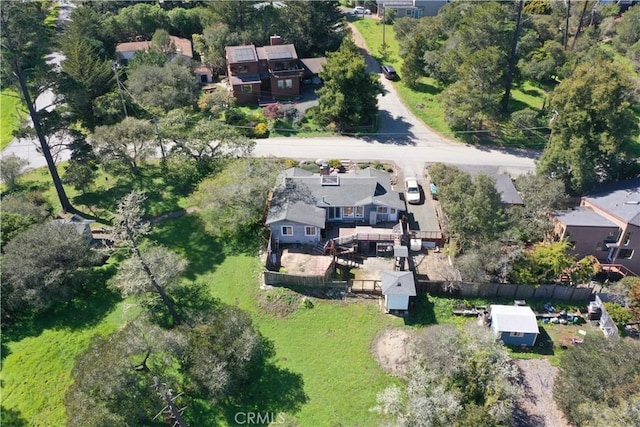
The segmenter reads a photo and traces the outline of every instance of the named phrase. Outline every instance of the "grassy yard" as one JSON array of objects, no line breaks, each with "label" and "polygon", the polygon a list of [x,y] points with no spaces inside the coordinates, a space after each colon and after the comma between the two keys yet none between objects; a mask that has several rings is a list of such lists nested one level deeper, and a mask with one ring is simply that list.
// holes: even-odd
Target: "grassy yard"
[{"label": "grassy yard", "polygon": [[18,95],[13,89],[5,88],[0,91],[0,150],[4,150],[13,139],[13,132],[20,128],[27,115],[26,109]]}]

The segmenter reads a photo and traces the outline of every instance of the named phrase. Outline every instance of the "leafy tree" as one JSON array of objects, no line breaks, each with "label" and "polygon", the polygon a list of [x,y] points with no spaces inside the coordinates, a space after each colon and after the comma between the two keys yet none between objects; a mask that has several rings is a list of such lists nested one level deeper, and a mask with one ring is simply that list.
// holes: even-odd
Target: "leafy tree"
[{"label": "leafy tree", "polygon": [[627,276],[616,282],[612,288],[612,292],[622,295],[624,297],[626,305],[633,315],[632,321],[640,321],[640,278],[637,277]]},{"label": "leafy tree", "polygon": [[10,194],[3,197],[1,202],[2,206],[0,210],[0,224],[2,224],[2,229],[0,235],[0,248],[3,248],[13,238],[24,231],[32,225],[44,221],[48,214],[47,206],[39,205],[20,194]]},{"label": "leafy tree", "polygon": [[209,16],[210,12],[206,7],[197,7],[189,8],[175,7],[167,12],[167,16],[170,24],[171,33],[184,38],[189,38],[196,34],[202,33],[204,26],[210,18]]},{"label": "leafy tree", "polygon": [[525,77],[538,82],[553,82],[555,78],[561,74],[561,69],[567,60],[567,56],[561,44],[554,40],[547,40],[541,47],[533,51],[526,60],[522,59],[519,65],[522,73]]},{"label": "leafy tree", "polygon": [[617,36],[614,42],[619,49],[625,51],[635,44],[640,41],[640,7],[635,6],[628,9],[623,15],[617,27]]},{"label": "leafy tree", "polygon": [[50,173],[63,211],[72,211],[73,207],[68,199],[51,153],[49,145],[41,126],[39,114],[36,110],[35,99],[50,83],[48,73],[49,69],[44,59],[52,44],[53,29],[45,25],[45,21],[48,11],[45,7],[45,3],[37,2],[8,2],[0,8],[0,52],[2,56],[1,67],[3,84],[16,84],[28,108],[41,149]]},{"label": "leafy tree", "polygon": [[199,108],[203,111],[209,112],[213,118],[219,118],[224,113],[233,107],[235,103],[235,98],[231,92],[224,90],[214,90],[214,91],[203,93],[200,97],[197,103]]},{"label": "leafy tree", "polygon": [[11,191],[15,190],[17,186],[17,179],[23,172],[25,167],[29,165],[28,161],[14,154],[7,156],[3,156],[0,160],[0,176],[2,180],[6,185],[8,190]]},{"label": "leafy tree", "polygon": [[107,24],[112,32],[118,40],[134,40],[136,36],[141,36],[147,40],[149,40],[157,29],[169,29],[169,22],[167,14],[158,4],[138,3],[122,9],[117,14],[110,17]]},{"label": "leafy tree", "polygon": [[559,180],[536,174],[519,175],[515,180],[515,185],[523,200],[525,205],[512,207],[507,210],[513,232],[520,241],[527,243],[541,241],[548,237],[553,230],[553,226],[550,216],[554,211],[570,208],[570,199],[565,190],[564,183]]},{"label": "leafy tree", "polygon": [[241,232],[253,229],[261,220],[269,191],[273,188],[277,174],[281,171],[281,164],[273,160],[244,159],[230,162],[224,170],[212,178],[207,179],[200,184],[193,197],[195,203],[201,210],[200,214],[203,218],[207,229],[214,235],[231,236]]},{"label": "leafy tree", "polygon": [[626,163],[633,161],[629,153],[630,148],[634,143],[639,131],[638,121],[632,110],[631,95],[633,86],[627,73],[614,64],[602,61],[578,65],[572,75],[557,86],[551,97],[550,105],[558,112],[551,125],[552,136],[538,164],[538,171],[545,175],[563,180],[568,189],[576,193],[582,193],[600,182],[623,178]]},{"label": "leafy tree", "polygon": [[316,117],[324,124],[334,123],[339,129],[343,130],[363,125],[371,124],[377,112],[377,96],[383,93],[383,88],[376,74],[368,72],[364,59],[351,39],[345,39],[337,52],[328,54],[327,62],[323,67],[320,76],[324,82],[323,87],[317,90],[319,104],[317,108]]},{"label": "leafy tree", "polygon": [[73,225],[45,223],[34,225],[17,235],[5,245],[2,261],[2,318],[15,317],[22,315],[40,313],[59,303],[69,301],[81,283],[83,269],[92,266],[97,260],[95,254],[86,238],[78,233]]},{"label": "leafy tree", "polygon": [[91,145],[87,142],[85,137],[79,132],[73,132],[74,140],[69,146],[72,151],[71,157],[65,168],[64,182],[70,184],[78,191],[86,192],[96,178],[98,169],[97,159]]},{"label": "leafy tree", "polygon": [[571,245],[568,240],[564,239],[556,242],[542,243],[536,244],[530,252],[526,252],[522,258],[515,263],[512,275],[512,281],[516,283],[533,284],[552,283],[558,280],[561,274],[565,273],[576,264],[574,256],[570,253]]},{"label": "leafy tree", "polygon": [[100,126],[96,128],[92,137],[92,143],[101,162],[109,164],[117,167],[126,167],[135,175],[139,173],[139,167],[146,159],[154,154],[156,149],[151,140],[155,135],[156,131],[153,125],[149,121],[127,117],[122,121],[114,125],[106,126]]},{"label": "leafy tree", "polygon": [[633,319],[633,315],[630,310],[614,302],[604,302],[604,306],[607,311],[618,328],[622,328]]},{"label": "leafy tree", "polygon": [[[638,413],[637,407],[633,409],[632,404],[640,399],[640,347],[636,341],[614,337],[607,339],[593,334],[586,336],[583,343],[564,352],[560,360],[559,373],[555,381],[553,393],[556,402],[571,424],[578,426],[601,425],[601,414],[606,412],[606,417],[616,421],[612,425],[637,425],[638,418],[632,416]],[[588,366],[588,375],[585,375],[585,366]]]},{"label": "leafy tree", "polygon": [[422,426],[466,425],[507,425],[512,418],[515,405],[522,392],[518,384],[519,370],[512,363],[506,350],[493,336],[490,331],[476,327],[462,331],[451,325],[438,325],[427,328],[411,344],[411,361],[408,369],[406,391],[393,386],[378,395],[378,405],[375,409],[399,425]]},{"label": "leafy tree", "polygon": [[162,138],[170,140],[173,145],[170,153],[194,162],[201,175],[205,176],[215,167],[216,163],[224,159],[246,157],[252,152],[255,142],[242,135],[235,129],[214,121],[203,119],[196,121],[191,120],[186,112],[179,110],[174,110],[158,122]]},{"label": "leafy tree", "polygon": [[150,49],[158,51],[164,54],[169,55],[174,52],[175,52],[176,48],[175,44],[166,30],[162,29],[159,29],[154,32],[150,44]]},{"label": "leafy tree", "polygon": [[214,71],[214,75],[218,75],[224,71],[226,64],[225,51],[225,47],[231,45],[236,45],[240,42],[236,39],[236,35],[229,30],[229,27],[222,23],[216,23],[204,29],[202,34],[193,34],[193,42],[194,50],[200,55],[202,62]]},{"label": "leafy tree", "polygon": [[[183,321],[176,308],[175,302],[167,292],[167,287],[173,285],[183,266],[176,258],[174,254],[159,249],[145,255],[140,247],[141,240],[149,231],[149,224],[143,221],[144,208],[142,207],[147,197],[142,193],[134,190],[121,199],[118,203],[111,232],[112,240],[119,246],[129,250],[132,255],[132,261],[124,264],[121,272],[128,280],[136,279],[132,282],[116,281],[115,285],[125,294],[148,292],[156,292],[169,313],[174,325],[178,325]],[[176,268],[175,274],[166,269]],[[170,261],[176,264],[163,264]]]},{"label": "leafy tree", "polygon": [[495,183],[491,177],[480,173],[473,180],[469,174],[454,167],[437,164],[430,168],[429,172],[433,180],[438,186],[442,207],[448,220],[447,229],[458,241],[462,249],[475,245],[496,240],[501,232],[507,226],[500,197],[495,188]]},{"label": "leafy tree", "polygon": [[323,55],[327,52],[334,52],[339,46],[347,32],[344,26],[344,18],[335,1],[319,1],[309,2],[287,1],[284,7],[278,9],[279,18],[281,22],[286,23],[282,28],[282,37],[289,43],[294,43],[299,56],[304,57]]},{"label": "leafy tree", "polygon": [[[204,398],[215,404],[225,399],[232,399],[250,375],[258,376],[255,368],[260,366],[266,353],[262,337],[253,329],[250,318],[244,313],[236,308],[222,306],[201,313],[193,325],[164,329],[153,324],[143,317],[127,324],[124,328],[107,337],[95,336],[86,352],[79,357],[72,372],[74,381],[64,398],[70,426],[99,425],[167,425],[162,419],[154,418],[165,404],[153,387],[155,377],[177,392],[184,391],[184,395],[177,400],[180,408],[189,400]],[[194,418],[188,405],[184,415],[185,420]]]},{"label": "leafy tree", "polygon": [[174,109],[194,104],[197,98],[198,86],[189,67],[178,62],[172,62],[163,66],[141,65],[129,73],[127,84],[128,89],[135,101],[145,108],[165,113]]}]

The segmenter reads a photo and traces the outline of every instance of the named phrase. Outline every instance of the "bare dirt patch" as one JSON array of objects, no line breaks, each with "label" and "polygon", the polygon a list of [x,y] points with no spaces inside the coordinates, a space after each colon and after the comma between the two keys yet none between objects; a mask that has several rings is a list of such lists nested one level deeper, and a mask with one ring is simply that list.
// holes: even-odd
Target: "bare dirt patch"
[{"label": "bare dirt patch", "polygon": [[521,359],[515,361],[516,365],[521,369],[523,385],[525,392],[525,397],[519,402],[515,421],[514,419],[513,427],[568,427],[569,425],[553,399],[553,385],[558,369],[550,365],[549,361],[545,359]]},{"label": "bare dirt patch", "polygon": [[408,346],[411,336],[410,331],[396,328],[391,329],[387,329],[378,334],[373,343],[372,350],[378,362],[383,369],[393,375],[400,376],[404,376],[407,370],[409,361]]}]

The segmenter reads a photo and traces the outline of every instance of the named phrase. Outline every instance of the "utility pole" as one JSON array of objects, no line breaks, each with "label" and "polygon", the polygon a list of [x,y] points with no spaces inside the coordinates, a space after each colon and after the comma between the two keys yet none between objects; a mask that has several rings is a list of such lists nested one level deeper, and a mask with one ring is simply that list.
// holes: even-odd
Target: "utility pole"
[{"label": "utility pole", "polygon": [[124,97],[122,89],[122,83],[119,78],[119,65],[115,60],[112,64],[112,69],[114,72],[122,105],[123,107],[123,111],[125,115],[125,117],[128,117],[128,114]]},{"label": "utility pole", "polygon": [[517,46],[521,24],[521,19],[524,0],[519,0],[516,19],[516,24],[513,37],[509,61],[506,80],[505,92],[502,101],[502,109],[504,114],[507,114],[509,105],[510,95],[516,61]]},{"label": "utility pole", "polygon": [[383,3],[382,8],[383,13],[382,16],[382,44],[383,46],[386,45],[385,38],[385,28],[386,16],[385,18],[386,12],[386,8]]},{"label": "utility pole", "polygon": [[[582,29],[584,16],[586,12],[587,7],[589,3],[588,1],[584,1],[584,6],[580,16],[577,30],[575,35],[574,36],[571,47],[571,51],[575,49],[576,42],[579,35]],[[592,13],[592,17],[593,19],[593,15]]]}]

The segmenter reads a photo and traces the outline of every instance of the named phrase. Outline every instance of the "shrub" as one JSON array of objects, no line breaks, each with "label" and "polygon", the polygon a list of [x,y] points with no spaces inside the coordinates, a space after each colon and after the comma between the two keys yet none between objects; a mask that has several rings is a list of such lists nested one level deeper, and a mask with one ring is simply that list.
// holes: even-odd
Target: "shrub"
[{"label": "shrub", "polygon": [[328,166],[331,168],[336,169],[340,169],[342,166],[342,164],[340,160],[336,159],[332,159],[328,161]]},{"label": "shrub", "polygon": [[283,107],[279,104],[271,104],[266,106],[262,110],[262,114],[269,120],[274,120],[285,117],[285,112]]},{"label": "shrub", "polygon": [[253,131],[255,136],[258,137],[266,137],[269,132],[267,125],[264,123],[259,123],[254,126]]}]

